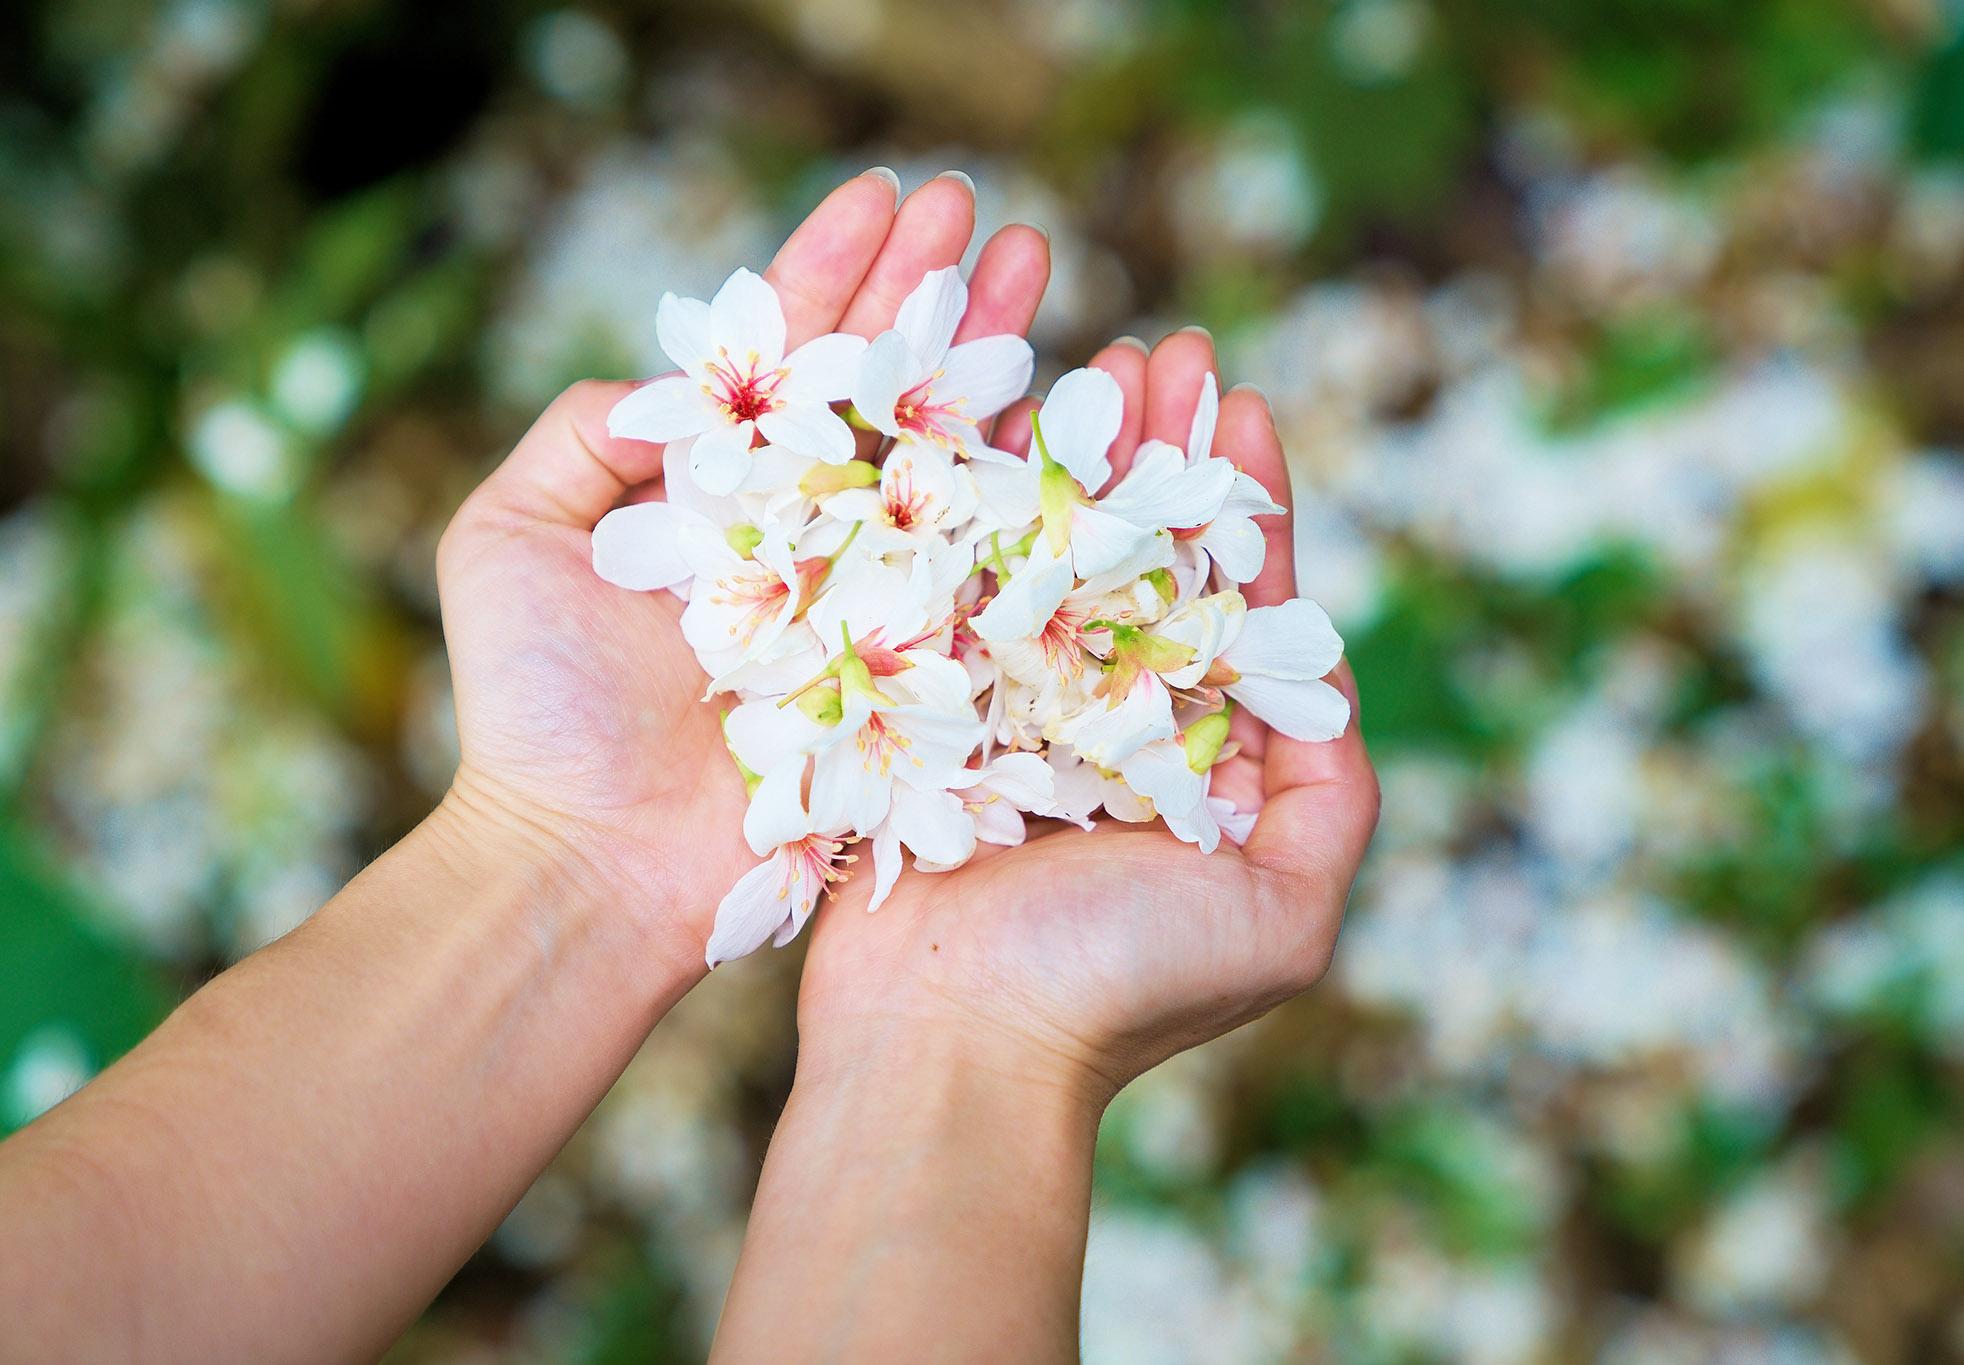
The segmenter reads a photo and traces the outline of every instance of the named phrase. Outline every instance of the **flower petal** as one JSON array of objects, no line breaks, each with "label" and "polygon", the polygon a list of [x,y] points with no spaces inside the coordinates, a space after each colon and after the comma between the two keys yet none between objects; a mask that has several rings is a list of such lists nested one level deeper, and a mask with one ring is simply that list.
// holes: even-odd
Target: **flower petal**
[{"label": "flower petal", "polygon": [[1099,510],[1147,528],[1203,525],[1219,514],[1238,472],[1226,460],[1209,460],[1189,467],[1178,449],[1160,441],[1148,441],[1141,445],[1132,468],[1111,493],[1098,502]]},{"label": "flower petal", "polygon": [[985,608],[970,619],[971,628],[984,640],[1003,641],[1036,637],[1050,621],[1076,582],[1070,560],[1052,557],[1045,539],[1039,536],[1024,564],[1011,574],[1007,582],[1000,584],[996,595]]},{"label": "flower petal", "polygon": [[777,393],[787,401],[827,403],[845,398],[851,394],[860,365],[869,345],[863,337],[840,333],[832,333],[817,337],[803,344],[784,359],[784,366],[789,372]]},{"label": "flower petal", "polygon": [[868,913],[876,911],[885,903],[902,870],[902,857],[898,835],[889,819],[875,834],[871,842],[874,867],[874,889],[867,907]]},{"label": "flower petal", "polygon": [[1319,680],[1288,680],[1259,675],[1248,675],[1225,689],[1229,695],[1278,732],[1300,741],[1316,742],[1334,739],[1343,734],[1349,723],[1350,709],[1347,699],[1332,686]]},{"label": "flower petal", "polygon": [[811,751],[824,733],[822,728],[794,706],[779,707],[775,700],[752,700],[736,706],[724,719],[724,732],[730,749],[745,767],[756,773],[768,774]]},{"label": "flower petal", "polygon": [[[787,860],[781,852],[743,875],[720,902],[705,954],[709,967],[753,953],[770,939],[793,909],[792,897],[786,893]],[[795,889],[808,906],[815,897],[815,888],[807,896],[802,886]]]},{"label": "flower petal", "polygon": [[1189,462],[1197,464],[1210,456],[1218,419],[1219,397],[1217,382],[1214,374],[1210,369],[1204,376],[1189,434],[1186,451]]},{"label": "flower petal", "polygon": [[1205,549],[1226,581],[1238,584],[1251,582],[1259,575],[1266,558],[1266,540],[1260,528],[1249,517],[1225,515],[1216,518],[1193,543]]},{"label": "flower petal", "polygon": [[1078,574],[1086,579],[1110,572],[1122,565],[1138,565],[1134,572],[1144,572],[1156,566],[1152,561],[1170,562],[1173,544],[1171,536],[1164,532],[1155,533],[1123,518],[1106,513],[1096,506],[1079,506],[1072,511],[1070,538],[1071,558]]},{"label": "flower petal", "polygon": [[856,450],[851,429],[842,418],[822,404],[795,402],[763,414],[756,423],[768,440],[793,452],[835,464],[842,464],[851,460]]},{"label": "flower petal", "polygon": [[1224,660],[1239,673],[1294,680],[1320,679],[1329,673],[1342,657],[1343,643],[1325,611],[1310,599],[1294,598],[1280,604],[1250,609],[1238,635],[1223,653]]},{"label": "flower petal", "polygon": [[658,500],[618,508],[605,515],[592,532],[592,551],[595,573],[604,580],[626,589],[649,590],[665,588],[694,576],[693,569],[682,553],[678,534],[683,521],[701,522],[699,515]]},{"label": "flower petal", "polygon": [[951,266],[929,272],[901,304],[893,326],[904,338],[923,374],[939,368],[967,306],[967,290],[957,267]]},{"label": "flower petal", "polygon": [[852,405],[864,420],[887,436],[898,436],[901,430],[895,412],[900,396],[923,378],[903,337],[898,331],[889,330],[875,338],[864,354],[851,390]]},{"label": "flower petal", "polygon": [[719,412],[697,382],[685,375],[669,375],[639,386],[615,404],[608,416],[608,430],[612,436],[656,442],[668,442],[694,436],[711,428],[719,419]]},{"label": "flower petal", "polygon": [[1046,450],[1052,459],[1063,465],[1088,491],[1097,492],[1111,475],[1106,453],[1119,431],[1123,420],[1123,395],[1117,380],[1105,371],[1087,367],[1066,373],[1053,386],[1037,413]]},{"label": "flower petal", "polygon": [[753,851],[763,857],[781,845],[801,838],[811,832],[811,823],[802,803],[802,788],[805,766],[804,756],[798,755],[779,763],[765,774],[749,801],[743,821],[743,832]]},{"label": "flower petal", "polygon": [[950,349],[942,363],[942,373],[931,385],[937,402],[947,403],[957,399],[963,400],[962,413],[976,422],[991,417],[1012,401],[1028,393],[1034,365],[1033,349],[1023,336],[999,335],[965,342]]},{"label": "flower petal", "polygon": [[665,292],[658,301],[656,316],[656,334],[659,345],[670,361],[699,383],[708,378],[705,363],[712,353],[710,338],[710,305],[705,301]]},{"label": "flower petal", "polygon": [[925,791],[897,794],[889,822],[898,838],[918,858],[941,864],[960,864],[973,855],[976,841],[974,820],[959,797],[949,791]]},{"label": "flower petal", "polygon": [[716,496],[728,495],[741,485],[749,471],[751,463],[750,450],[756,430],[755,423],[746,421],[735,425],[720,423],[705,430],[693,440],[689,454],[689,473],[695,485],[704,492]]},{"label": "flower petal", "polygon": [[725,349],[733,360],[745,364],[753,353],[760,369],[774,369],[783,360],[786,332],[782,304],[772,286],[756,273],[742,267],[732,274],[709,303],[707,325],[710,350]]},{"label": "flower petal", "polygon": [[850,737],[819,754],[815,761],[810,796],[811,814],[815,828],[850,828],[860,835],[869,835],[887,818],[892,794],[892,777],[880,774],[868,760],[869,750],[863,750]]}]

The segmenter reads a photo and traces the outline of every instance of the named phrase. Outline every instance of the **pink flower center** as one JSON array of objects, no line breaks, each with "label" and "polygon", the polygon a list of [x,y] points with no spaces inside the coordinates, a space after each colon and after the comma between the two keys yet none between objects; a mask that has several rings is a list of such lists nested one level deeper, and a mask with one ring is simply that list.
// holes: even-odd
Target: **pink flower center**
[{"label": "pink flower center", "polygon": [[921,762],[906,753],[912,742],[877,712],[873,712],[862,726],[856,739],[857,746],[864,757],[864,764],[867,771],[877,770],[881,776],[889,775],[896,759],[906,757],[918,766]]},{"label": "pink flower center", "polygon": [[783,405],[775,393],[790,372],[782,367],[766,370],[761,369],[758,355],[753,351],[744,363],[736,361],[725,348],[718,348],[718,357],[706,366],[710,379],[704,388],[718,404],[732,423],[751,422]]},{"label": "pink flower center", "polygon": [[851,874],[849,870],[836,865],[841,862],[849,863],[855,860],[851,854],[841,858],[842,841],[812,834],[782,846],[783,864],[782,878],[777,894],[780,899],[788,899],[794,890],[813,887],[813,900],[821,889],[828,895],[832,894],[834,884],[847,880]]},{"label": "pink flower center", "polygon": [[891,526],[904,531],[928,521],[932,498],[929,492],[915,488],[911,466],[902,465],[887,482],[883,492],[885,516]]},{"label": "pink flower center", "polygon": [[741,614],[728,628],[728,633],[746,647],[759,627],[780,610],[789,594],[789,586],[765,565],[751,565],[748,570],[715,579],[715,593],[710,600],[716,605],[733,609]]},{"label": "pink flower center", "polygon": [[1079,628],[1087,618],[1088,612],[1065,604],[1059,607],[1038,635],[1036,643],[1042,652],[1047,665],[1055,672],[1071,677],[1080,675],[1083,668],[1083,650],[1080,640]]},{"label": "pink flower center", "polygon": [[900,397],[896,404],[895,419],[902,430],[945,447],[960,447],[956,424],[963,421],[959,410],[964,400],[958,399],[951,403],[938,403],[933,400],[931,386],[944,372],[938,371]]}]

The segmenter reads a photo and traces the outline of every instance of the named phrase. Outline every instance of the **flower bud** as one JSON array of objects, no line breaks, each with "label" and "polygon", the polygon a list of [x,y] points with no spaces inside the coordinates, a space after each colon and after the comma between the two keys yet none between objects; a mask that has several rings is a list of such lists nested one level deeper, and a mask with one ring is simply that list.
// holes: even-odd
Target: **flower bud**
[{"label": "flower bud", "polygon": [[1228,703],[1219,710],[1201,717],[1190,724],[1181,736],[1189,768],[1197,774],[1204,774],[1213,766],[1228,738],[1233,703]]},{"label": "flower bud", "polygon": [[749,523],[738,523],[726,529],[725,536],[727,544],[739,557],[749,558],[764,538],[763,530]]},{"label": "flower bud", "polygon": [[838,685],[828,681],[801,694],[795,703],[799,710],[818,725],[829,727],[836,726],[841,722],[843,714],[841,694]]},{"label": "flower bud", "polygon": [[809,497],[820,497],[842,491],[878,485],[881,475],[879,469],[869,462],[855,459],[839,464],[817,463],[800,478],[798,486],[801,493]]}]

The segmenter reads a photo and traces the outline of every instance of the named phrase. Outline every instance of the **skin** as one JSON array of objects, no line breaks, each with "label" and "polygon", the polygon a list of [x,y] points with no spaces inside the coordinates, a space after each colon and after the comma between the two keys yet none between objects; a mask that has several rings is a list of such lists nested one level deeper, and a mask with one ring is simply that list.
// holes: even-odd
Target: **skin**
[{"label": "skin", "polygon": [[[820,912],[799,992],[800,1053],[793,1093],[771,1147],[715,1350],[716,1360],[1073,1360],[1095,1137],[1102,1110],[1127,1082],[1168,1057],[1249,1021],[1314,984],[1327,970],[1346,898],[1378,815],[1378,787],[1355,720],[1356,691],[1346,666],[1330,677],[1352,699],[1353,724],[1338,741],[1307,745],[1268,731],[1244,711],[1234,721],[1239,753],[1216,769],[1214,790],[1261,814],[1245,847],[1204,855],[1157,827],[1106,824],[1092,834],[1071,827],[982,855],[952,874],[905,876],[878,915],[862,914],[863,888]],[[1112,455],[1121,474],[1141,438],[1185,442],[1202,376],[1216,364],[1211,338],[1191,328],[1153,348],[1117,342],[1092,361],[1120,379],[1128,416]],[[1287,466],[1266,399],[1244,387],[1224,396],[1216,444],[1288,506]],[[1292,533],[1287,516],[1268,519],[1266,568],[1243,592],[1254,607],[1294,595]],[[1014,447],[1027,440],[1026,408],[1003,417],[996,442]]]},{"label": "skin", "polygon": [[[591,572],[590,528],[617,503],[658,494],[659,447],[608,437],[605,416],[631,384],[588,382],[560,397],[459,511],[438,549],[438,575],[457,700],[462,764],[440,808],[304,925],[196,992],[145,1043],[0,1149],[0,1361],[372,1360],[395,1338],[499,1222],[605,1092],[671,1005],[704,974],[703,949],[720,895],[753,861],[738,833],[745,800],[669,595],[623,593]],[[784,300],[791,344],[833,329],[877,333],[926,270],[956,261],[973,228],[972,192],[956,178],[934,179],[896,207],[890,181],[869,173],[838,188],[792,236],[766,273]],[[988,244],[975,273],[976,325],[1047,274],[1047,243],[1035,229],[1011,227]]]}]

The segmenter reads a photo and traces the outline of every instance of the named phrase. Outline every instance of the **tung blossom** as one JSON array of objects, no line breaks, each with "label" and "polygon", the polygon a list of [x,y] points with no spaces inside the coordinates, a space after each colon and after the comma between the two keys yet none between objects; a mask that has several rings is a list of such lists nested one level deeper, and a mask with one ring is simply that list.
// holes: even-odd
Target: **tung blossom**
[{"label": "tung blossom", "polygon": [[872,341],[852,390],[854,410],[868,425],[901,443],[926,445],[973,459],[1003,461],[1014,458],[991,448],[984,441],[978,426],[1028,390],[1034,362],[1029,342],[1019,335],[999,335],[953,344],[953,338],[967,307],[967,289],[956,266],[930,272],[900,306],[894,326]]},{"label": "tung blossom", "polygon": [[829,405],[848,396],[867,342],[841,333],[820,336],[785,354],[786,328],[781,302],[771,285],[753,272],[738,269],[708,303],[664,293],[657,310],[657,337],[664,352],[684,373],[658,378],[628,394],[609,414],[609,431],[616,436],[659,442],[690,440],[689,473],[697,485],[713,495],[735,492],[751,469],[753,448],[761,439],[797,454],[837,464],[851,460],[855,451],[851,430]]}]

